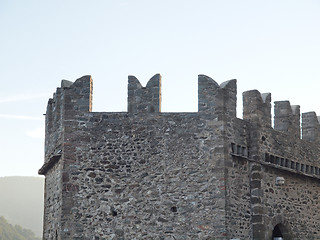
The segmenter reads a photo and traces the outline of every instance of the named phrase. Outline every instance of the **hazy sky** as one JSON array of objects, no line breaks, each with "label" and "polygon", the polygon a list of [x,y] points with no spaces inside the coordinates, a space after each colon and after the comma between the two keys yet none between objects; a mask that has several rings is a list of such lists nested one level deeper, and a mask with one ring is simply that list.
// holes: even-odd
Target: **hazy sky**
[{"label": "hazy sky", "polygon": [[21,175],[36,175],[43,162],[43,154],[44,116],[47,102],[62,79],[75,80],[84,75],[91,74],[94,80],[93,111],[126,111],[127,91],[127,75],[135,75],[143,85],[156,73],[162,74],[162,111],[197,111],[197,74],[206,74],[220,83],[227,80],[236,78],[238,82],[238,98],[240,106],[243,91],[257,89],[261,92],[272,92],[272,100],[288,100],[293,104],[301,105],[301,112],[316,111],[320,116],[320,105],[318,92],[320,88],[320,0],[310,0],[183,0],[56,0],[52,1],[36,0],[0,0],[0,74],[1,78],[0,99],[0,141],[1,147],[0,164],[0,176]]}]

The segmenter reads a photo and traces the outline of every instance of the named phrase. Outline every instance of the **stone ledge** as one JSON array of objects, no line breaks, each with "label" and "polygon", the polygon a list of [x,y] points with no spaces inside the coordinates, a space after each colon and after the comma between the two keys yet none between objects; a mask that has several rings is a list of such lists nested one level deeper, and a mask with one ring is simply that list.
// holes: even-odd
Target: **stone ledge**
[{"label": "stone ledge", "polygon": [[310,174],[297,170],[282,166],[267,162],[259,161],[254,160],[244,156],[237,154],[231,153],[231,157],[232,156],[248,160],[248,161],[258,163],[262,165],[267,166],[281,170],[293,173],[304,176],[310,177],[316,179],[320,179],[320,176],[314,174]]},{"label": "stone ledge", "polygon": [[48,171],[50,169],[60,160],[61,156],[61,154],[57,154],[59,155],[54,155],[50,158],[48,162],[44,163],[42,167],[39,169],[38,174],[41,175],[45,175]]}]

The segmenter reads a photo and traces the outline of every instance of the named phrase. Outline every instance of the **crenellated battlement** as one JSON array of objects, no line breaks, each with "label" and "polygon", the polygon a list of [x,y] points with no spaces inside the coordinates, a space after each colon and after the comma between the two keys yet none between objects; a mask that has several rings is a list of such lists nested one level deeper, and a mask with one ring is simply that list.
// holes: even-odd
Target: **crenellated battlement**
[{"label": "crenellated battlement", "polygon": [[211,78],[205,75],[198,75],[198,111],[202,113],[211,114],[221,119],[225,117],[229,119],[235,118],[236,116],[237,89],[236,81],[235,79],[224,82],[219,85],[218,83]]},{"label": "crenellated battlement", "polygon": [[308,112],[302,114],[302,139],[309,141],[314,142],[319,144],[320,142],[320,119],[319,115],[318,117],[315,112]]},{"label": "crenellated battlement", "polygon": [[150,79],[145,87],[142,86],[140,82],[136,77],[132,76],[128,76],[128,113],[146,113],[161,112],[161,74],[156,74]]},{"label": "crenellated battlement", "polygon": [[47,110],[46,115],[49,121],[53,116],[55,121],[61,117],[61,110],[63,113],[68,112],[73,114],[78,111],[92,111],[92,80],[91,76],[84,76],[73,82],[66,80],[61,80],[61,87],[57,88],[55,93],[53,94],[53,98],[50,98],[48,102],[48,106]]},{"label": "crenellated battlement", "polygon": [[[92,112],[92,80],[91,76],[84,76],[73,82],[66,80],[61,80],[61,87],[57,88],[52,99],[49,99],[47,108],[46,119],[48,132],[54,131],[58,128],[62,116],[66,118],[74,116],[78,111],[83,112]],[[198,77],[198,113],[222,120],[226,120],[236,118],[237,98],[237,80],[233,79],[219,84],[211,78],[205,75],[200,74]],[[302,139],[313,142],[320,142],[320,126],[319,119],[314,112],[302,113],[302,127],[300,123],[300,105],[290,105],[290,101],[274,101],[274,129],[299,139],[302,134]],[[161,75],[156,73],[148,82],[144,88],[135,76],[128,76],[128,113],[136,114],[145,113],[161,113]],[[271,93],[261,93],[257,90],[250,90],[243,93],[243,119],[252,122],[256,123],[260,126],[267,127],[272,127],[271,108]]]},{"label": "crenellated battlement", "polygon": [[61,80],[61,87],[58,87],[53,95],[53,97],[49,99],[46,112],[46,137],[45,152],[47,161],[49,161],[50,155],[56,150],[51,147],[55,145],[61,145],[62,140],[63,124],[64,120],[70,120],[74,119],[76,115],[80,112],[92,112],[92,80],[91,76],[84,76],[73,82],[66,80]]},{"label": "crenellated battlement", "polygon": [[290,101],[276,101],[274,107],[274,129],[280,131],[287,133],[292,136],[297,137],[295,138],[300,138],[300,106],[298,105],[290,105]]},{"label": "crenellated battlement", "polygon": [[252,122],[254,122],[264,127],[271,127],[271,93],[262,93],[262,94],[257,90],[251,90],[243,93],[243,118],[244,120],[248,120]]}]

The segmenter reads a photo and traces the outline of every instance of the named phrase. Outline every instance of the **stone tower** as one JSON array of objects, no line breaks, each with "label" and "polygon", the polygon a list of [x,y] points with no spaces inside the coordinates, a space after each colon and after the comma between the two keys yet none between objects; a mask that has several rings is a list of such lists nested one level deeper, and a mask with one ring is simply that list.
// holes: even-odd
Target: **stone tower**
[{"label": "stone tower", "polygon": [[320,161],[320,131],[319,120],[314,112],[303,113],[300,127],[300,106],[291,106],[289,101],[275,101],[274,128],[271,119],[271,93],[261,94],[257,89],[243,93],[243,120],[236,117],[237,88],[235,79],[219,84],[205,75],[198,75],[198,113],[161,113],[161,76],[157,73],[144,88],[134,76],[128,76],[128,112],[92,112],[92,77],[85,76],[73,82],[63,80],[47,107],[46,121],[45,161],[38,173],[46,176],[45,187],[44,240],[85,239],[91,240],[114,239],[157,239],[161,240],[210,239],[271,239],[278,236],[287,239],[320,239]]}]

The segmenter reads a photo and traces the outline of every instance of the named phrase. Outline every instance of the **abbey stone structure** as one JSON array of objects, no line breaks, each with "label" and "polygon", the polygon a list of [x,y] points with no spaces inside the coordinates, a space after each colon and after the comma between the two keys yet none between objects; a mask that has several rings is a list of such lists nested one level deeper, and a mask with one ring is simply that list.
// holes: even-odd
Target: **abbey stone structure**
[{"label": "abbey stone structure", "polygon": [[271,94],[252,90],[243,93],[243,119],[236,118],[236,106],[237,94],[236,79],[219,84],[203,74],[198,76],[198,112],[161,113],[161,76],[157,73],[144,88],[134,76],[128,76],[128,112],[92,112],[92,77],[84,76],[74,82],[64,80],[48,103],[46,117],[45,161],[38,173],[45,176],[44,240],[101,240],[105,239],[124,240],[170,240],[257,239],[320,239],[320,130],[319,119],[314,112],[303,113],[300,126],[300,106],[292,106],[289,101],[275,101],[274,106],[274,124],[271,123]]}]

